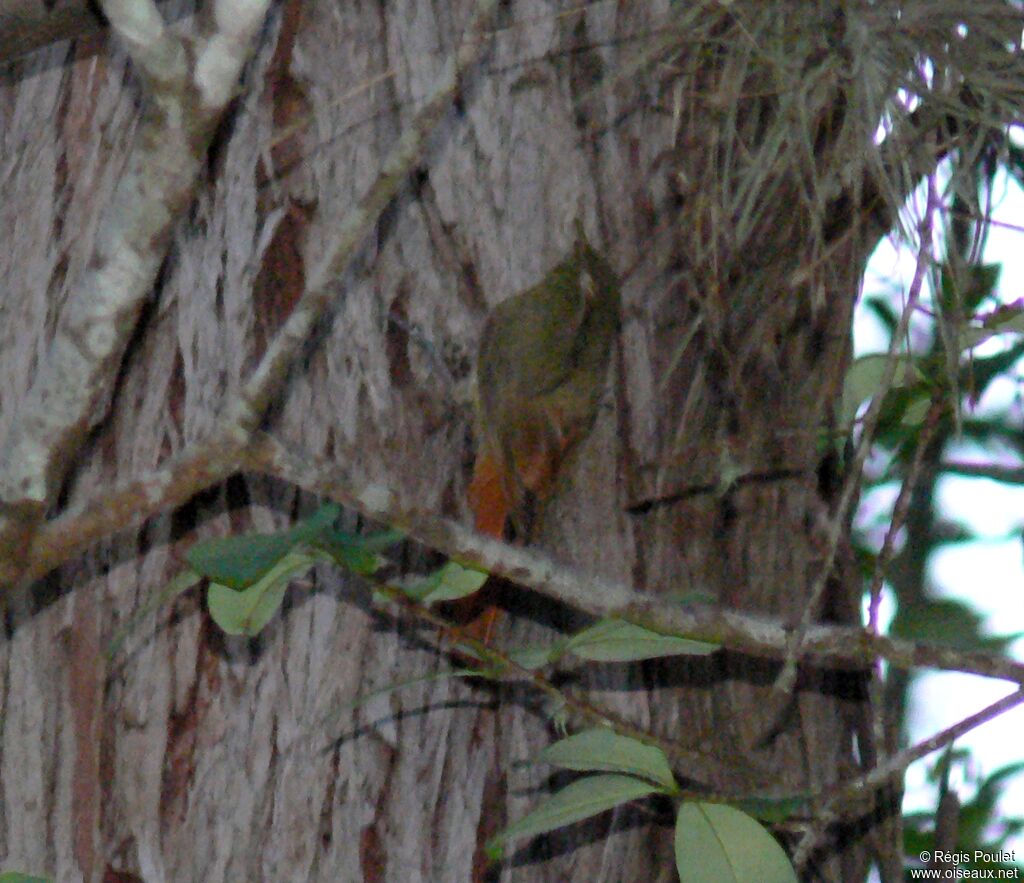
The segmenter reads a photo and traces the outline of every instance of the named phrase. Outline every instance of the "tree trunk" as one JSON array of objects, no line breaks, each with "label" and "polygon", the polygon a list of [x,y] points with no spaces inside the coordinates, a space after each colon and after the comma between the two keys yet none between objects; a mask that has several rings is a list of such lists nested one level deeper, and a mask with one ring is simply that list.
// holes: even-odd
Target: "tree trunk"
[{"label": "tree trunk", "polygon": [[[338,287],[337,307],[268,423],[291,446],[349,464],[432,510],[465,519],[471,416],[467,383],[486,309],[536,281],[569,251],[576,216],[623,278],[623,330],[598,422],[540,523],[534,542],[560,561],[659,593],[701,592],[728,606],[797,621],[829,552],[823,526],[835,510],[836,469],[818,440],[835,422],[859,277],[877,232],[845,189],[868,168],[881,98],[840,73],[861,39],[830,3],[717,5],[688,21],[669,0],[567,9],[518,0],[507,8],[483,64],[471,74],[418,169]],[[365,584],[326,568],[290,590],[285,610],[256,641],[222,637],[193,593],[149,617],[111,661],[104,650],[123,622],[171,579],[196,536],[284,526],[315,502],[274,481],[240,475],[181,509],[104,544],[39,584],[31,605],[10,615],[0,668],[3,690],[0,851],[8,865],[69,880],[98,881],[109,868],[156,880],[673,881],[670,819],[657,803],[628,807],[518,848],[498,870],[486,871],[483,842],[537,803],[551,773],[525,764],[554,734],[540,701],[524,691],[453,681],[419,684],[349,709],[349,699],[449,666],[428,632],[373,608]],[[277,9],[234,112],[211,153],[209,183],[178,233],[106,414],[61,496],[72,502],[155,465],[208,433],[302,289],[305,274],[404,128],[470,17],[469,3],[303,4],[290,0]],[[87,263],[98,217],[122,166],[137,112],[129,67],[118,48],[79,57],[63,43],[13,63],[4,81],[0,229],[5,230],[0,336],[0,435],[12,424],[62,304]],[[709,755],[706,768],[677,771],[693,783],[733,793],[801,794],[833,785],[856,767],[855,730],[862,701],[859,675],[803,668],[790,713],[770,689],[780,665],[733,654],[579,672],[621,714]],[[539,640],[580,620],[508,587],[501,646]],[[864,841],[851,830],[821,848],[809,878],[863,879]],[[859,593],[843,541],[819,618],[851,620]],[[630,516],[628,506],[668,495],[681,499]],[[425,568],[432,554],[409,548],[403,566]]]}]

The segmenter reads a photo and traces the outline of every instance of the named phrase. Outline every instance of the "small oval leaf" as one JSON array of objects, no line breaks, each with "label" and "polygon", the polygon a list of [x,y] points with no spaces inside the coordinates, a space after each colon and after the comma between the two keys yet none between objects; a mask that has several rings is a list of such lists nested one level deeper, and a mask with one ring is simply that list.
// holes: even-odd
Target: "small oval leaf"
[{"label": "small oval leaf", "polygon": [[227,634],[252,637],[259,633],[275,614],[283,599],[290,579],[320,560],[317,556],[302,552],[290,552],[259,580],[244,591],[238,591],[217,582],[211,582],[208,591],[208,608],[211,616],[219,627]]},{"label": "small oval leaf", "polygon": [[701,802],[684,802],[678,811],[675,834],[675,856],[681,883],[749,883],[756,880],[760,883],[798,883],[798,878],[785,852],[768,831],[748,815],[730,806]]},{"label": "small oval leaf", "polygon": [[488,573],[476,569],[465,567],[453,561],[449,561],[422,581],[407,590],[410,595],[426,604],[433,604],[438,602],[457,600],[473,594],[479,590],[488,579]]},{"label": "small oval leaf", "polygon": [[576,781],[554,794],[529,814],[496,836],[487,846],[488,852],[493,855],[503,842],[513,838],[529,837],[565,826],[605,811],[623,803],[650,795],[658,790],[649,783],[630,776],[618,775],[590,776]]},{"label": "small oval leaf", "polygon": [[928,642],[950,646],[962,651],[985,650],[1005,652],[1007,645],[1020,637],[1020,633],[994,635],[984,634],[984,620],[978,612],[963,602],[952,599],[937,599],[902,605],[899,609],[890,627],[891,634],[913,641]]},{"label": "small oval leaf", "polygon": [[543,750],[540,755],[541,760],[570,770],[617,772],[646,779],[656,784],[667,793],[676,793],[678,788],[664,752],[658,748],[618,734],[606,727],[598,727],[577,734],[557,742]]},{"label": "small oval leaf", "polygon": [[807,815],[811,813],[811,801],[809,796],[794,795],[786,797],[758,798],[754,797],[736,801],[734,807],[762,822],[773,824],[781,823],[793,816],[802,814]]},{"label": "small oval leaf", "polygon": [[621,620],[604,620],[582,631],[569,640],[567,648],[579,658],[590,660],[612,662],[632,661],[678,655],[707,655],[718,649],[717,645],[691,640],[676,636],[661,634]]},{"label": "small oval leaf", "polygon": [[923,423],[931,408],[931,400],[926,396],[913,399],[909,402],[904,410],[900,423],[905,426],[919,426]]},{"label": "small oval leaf", "polygon": [[961,348],[965,351],[982,343],[994,336],[1004,333],[1024,334],[1024,311],[1022,311],[1022,303],[1020,299],[1012,304],[1002,306],[992,313],[985,317],[981,327],[969,326],[962,330],[960,340]]},{"label": "small oval leaf", "polygon": [[[852,426],[860,405],[880,391],[888,365],[889,354],[875,353],[862,356],[856,359],[848,370],[844,382],[841,426],[848,428]],[[903,354],[895,356],[896,361],[894,374],[890,389],[895,389],[909,384],[918,378],[911,357]]]},{"label": "small oval leaf", "polygon": [[197,542],[185,555],[192,568],[210,580],[237,591],[250,587],[271,570],[294,545],[295,541],[289,532],[275,534],[247,534],[209,539]]},{"label": "small oval leaf", "polygon": [[379,553],[403,539],[403,534],[396,531],[384,531],[363,535],[327,528],[307,540],[315,547],[322,549],[332,558],[335,563],[355,574],[367,576],[376,573],[388,560]]},{"label": "small oval leaf", "polygon": [[323,505],[307,518],[298,522],[287,532],[294,541],[310,541],[327,531],[331,530],[333,524],[341,516],[341,507],[333,503]]},{"label": "small oval leaf", "polygon": [[558,645],[552,646],[534,645],[510,649],[507,654],[511,660],[521,667],[529,671],[535,671],[553,662],[561,655],[562,647]]}]

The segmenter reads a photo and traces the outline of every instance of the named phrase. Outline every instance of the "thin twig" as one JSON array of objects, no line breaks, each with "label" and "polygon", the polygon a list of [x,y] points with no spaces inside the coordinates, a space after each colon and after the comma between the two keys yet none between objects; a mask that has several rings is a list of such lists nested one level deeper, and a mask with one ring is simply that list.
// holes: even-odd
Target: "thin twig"
[{"label": "thin twig", "polygon": [[970,731],[1024,702],[1024,689],[1014,692],[952,726],[915,745],[890,756],[882,763],[863,775],[838,787],[833,795],[826,803],[811,826],[806,830],[793,855],[793,862],[799,868],[805,864],[829,826],[844,816],[843,807],[853,804],[859,807],[872,792],[884,787],[898,775],[902,776],[910,764],[951,743]]},{"label": "thin twig", "polygon": [[[934,397],[919,435],[913,457],[902,484],[893,508],[893,514],[876,561],[869,593],[869,606],[868,629],[873,634],[880,634],[880,617],[881,593],[886,571],[893,557],[897,535],[905,522],[919,474],[924,461],[925,452],[938,429],[941,417],[947,407],[940,391]],[[885,750],[886,743],[885,734],[884,684],[881,660],[876,660],[871,667],[871,680],[869,685],[873,739],[877,757]]]},{"label": "thin twig", "polygon": [[[773,778],[771,770],[721,758],[660,737],[630,722],[616,713],[572,691],[559,687],[538,671],[525,668],[510,656],[494,646],[462,634],[457,641],[470,649],[476,658],[467,659],[453,649],[454,654],[460,661],[473,667],[482,662],[494,671],[481,670],[480,676],[498,682],[504,681],[503,674],[510,673],[576,714],[588,724],[610,727],[620,734],[660,749],[694,781],[709,777],[739,776],[743,781],[768,786]],[[456,624],[412,599],[402,589],[376,582],[374,587],[407,613],[447,634],[457,632]],[[736,799],[737,795],[722,794],[716,796],[723,800]],[[715,799],[711,792],[701,791],[703,799]]]},{"label": "thin twig", "polygon": [[944,472],[969,477],[978,477],[1009,484],[1024,484],[1024,466],[1010,466],[994,463],[971,463],[959,461],[945,461],[939,468]]}]

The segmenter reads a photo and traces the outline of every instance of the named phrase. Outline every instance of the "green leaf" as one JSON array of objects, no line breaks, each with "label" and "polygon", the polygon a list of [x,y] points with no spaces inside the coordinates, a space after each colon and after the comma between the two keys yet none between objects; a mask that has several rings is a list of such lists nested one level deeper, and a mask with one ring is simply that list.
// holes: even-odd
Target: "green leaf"
[{"label": "green leaf", "polygon": [[999,324],[992,327],[981,327],[973,325],[968,325],[961,329],[958,342],[962,352],[968,352],[983,343],[1000,334],[1008,332],[1024,332],[1024,327],[1013,327],[1017,326],[1024,326],[1024,319],[1018,317],[1014,320]]},{"label": "green leaf", "polygon": [[341,508],[337,504],[329,503],[322,506],[307,518],[298,522],[286,533],[291,536],[294,542],[304,542],[313,540],[323,532],[331,529],[334,523],[341,514]]},{"label": "green leaf", "polygon": [[356,574],[370,575],[378,571],[384,562],[378,552],[402,539],[404,535],[396,531],[383,531],[363,536],[338,530],[333,527],[342,511],[337,504],[326,504],[288,530],[270,534],[251,533],[205,540],[195,544],[187,554],[188,561],[196,571],[213,583],[238,591],[247,590],[265,577],[294,547],[304,544],[323,551],[337,564]]},{"label": "green leaf", "polygon": [[50,883],[49,878],[30,875],[21,872],[13,871],[0,873],[0,883]]},{"label": "green leaf", "polygon": [[491,857],[500,857],[502,843],[513,838],[529,837],[565,826],[605,811],[623,803],[650,795],[658,790],[655,786],[630,776],[618,775],[590,776],[576,781],[551,796],[533,811],[493,838],[485,848]]},{"label": "green leaf", "polygon": [[357,575],[369,576],[377,572],[386,560],[377,553],[356,542],[351,542],[340,532],[327,532],[311,541],[313,546],[324,551],[339,566]]},{"label": "green leaf", "polygon": [[580,658],[597,661],[632,661],[678,655],[706,655],[718,649],[717,645],[691,640],[676,636],[661,634],[624,621],[608,619],[600,622],[580,632],[568,641],[567,648]]},{"label": "green leaf", "polygon": [[769,823],[781,823],[794,816],[808,813],[810,804],[809,796],[800,796],[795,795],[786,797],[760,798],[756,797],[737,800],[734,805],[739,810],[761,821]]},{"label": "green leaf", "polygon": [[980,614],[962,602],[950,599],[934,599],[911,605],[901,605],[890,627],[892,635],[912,641],[921,641],[942,644],[961,650],[984,650],[1002,651],[1021,635],[1017,633],[1001,635],[986,635],[982,634],[983,620]]},{"label": "green leaf", "polygon": [[488,578],[488,573],[475,569],[465,567],[453,561],[449,561],[436,571],[417,583],[407,588],[406,592],[412,597],[426,604],[455,600],[472,595],[481,588]]},{"label": "green leaf", "polygon": [[289,580],[298,573],[304,571],[321,559],[319,555],[301,551],[293,551],[286,554],[259,580],[243,591],[238,591],[216,582],[211,582],[208,591],[208,607],[212,618],[225,633],[252,637],[259,633],[275,614],[283,599]]},{"label": "green leaf", "polygon": [[905,408],[900,423],[905,426],[921,426],[931,407],[931,402],[930,398],[926,396],[915,398],[908,402]]},{"label": "green leaf", "polygon": [[997,285],[1002,268],[1000,264],[977,264],[958,268],[958,272],[948,265],[942,267],[940,288],[943,311],[954,311],[965,317],[969,316],[975,311],[982,300],[993,293]]},{"label": "green leaf", "polygon": [[891,335],[895,330],[898,324],[899,317],[887,299],[876,296],[867,299],[864,303],[865,307],[875,316],[888,332]]},{"label": "green leaf", "polygon": [[533,671],[541,668],[558,659],[564,651],[564,642],[551,646],[535,645],[518,648],[507,651],[509,658],[518,665],[526,670]]},{"label": "green leaf", "polygon": [[244,590],[258,581],[274,567],[293,547],[296,542],[290,531],[274,534],[245,534],[204,540],[197,543],[188,551],[186,558],[194,569],[210,580],[237,591]]},{"label": "green leaf", "polygon": [[381,552],[405,540],[406,536],[404,532],[394,529],[388,529],[363,535],[353,534],[349,534],[353,539],[357,539],[364,548],[374,552]]},{"label": "green leaf", "polygon": [[1024,340],[1016,339],[1006,345],[1004,349],[988,357],[976,357],[964,368],[968,369],[962,381],[965,385],[970,384],[973,388],[974,397],[978,397],[988,388],[990,384],[1009,371],[1024,354]]},{"label": "green leaf", "polygon": [[482,652],[462,642],[457,642],[450,646],[456,657],[452,660],[455,665],[459,666],[459,670],[468,672],[467,676],[483,678],[488,680],[497,681],[505,677],[510,669],[506,662],[489,655],[485,648]]},{"label": "green leaf", "polygon": [[[880,391],[889,358],[888,354],[869,354],[856,359],[848,370],[844,382],[842,414],[841,426],[851,427],[855,419],[857,411],[862,403],[875,395]],[[910,384],[918,379],[916,370],[910,357],[904,354],[895,356],[896,362],[894,375],[890,389],[895,389]]]},{"label": "green leaf", "polygon": [[678,788],[664,752],[658,748],[618,734],[606,727],[597,727],[572,736],[555,743],[542,751],[540,755],[541,760],[570,770],[615,772],[646,779],[656,784],[667,793],[676,793]]},{"label": "green leaf", "polygon": [[966,351],[998,335],[1005,333],[1024,334],[1024,314],[1017,308],[995,313],[985,321],[983,326],[967,326],[962,330],[960,338],[961,349]]},{"label": "green leaf", "polygon": [[988,806],[994,810],[998,800],[1007,784],[1007,780],[1024,773],[1024,761],[1019,761],[999,768],[982,780],[975,798],[973,802],[986,801]]},{"label": "green leaf", "polygon": [[340,566],[358,575],[368,576],[377,572],[387,561],[380,552],[405,538],[403,533],[396,531],[384,531],[363,535],[327,528],[308,540],[314,547],[323,549]]},{"label": "green leaf", "polygon": [[730,806],[701,802],[684,802],[678,811],[675,834],[675,850],[677,869],[682,883],[797,883],[798,878],[784,851],[774,838],[753,818]]}]

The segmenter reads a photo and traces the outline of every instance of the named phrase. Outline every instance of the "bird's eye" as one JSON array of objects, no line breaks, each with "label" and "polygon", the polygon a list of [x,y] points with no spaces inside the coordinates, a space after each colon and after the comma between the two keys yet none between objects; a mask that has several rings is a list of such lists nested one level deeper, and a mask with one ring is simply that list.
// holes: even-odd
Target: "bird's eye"
[{"label": "bird's eye", "polygon": [[594,300],[597,294],[596,285],[594,278],[587,270],[582,270],[579,277],[579,284],[585,301],[589,302]]}]

